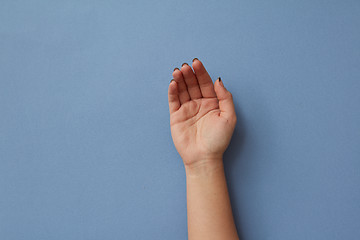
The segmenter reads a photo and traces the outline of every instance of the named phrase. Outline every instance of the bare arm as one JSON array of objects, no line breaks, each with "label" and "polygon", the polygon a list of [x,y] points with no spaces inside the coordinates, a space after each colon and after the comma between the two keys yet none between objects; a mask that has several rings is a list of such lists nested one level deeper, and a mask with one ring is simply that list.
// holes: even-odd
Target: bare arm
[{"label": "bare arm", "polygon": [[232,213],[226,182],[222,161],[222,159],[217,159],[218,163],[210,164],[199,169],[186,169],[187,193],[188,232],[189,239],[239,239],[236,230],[233,219]]},{"label": "bare arm", "polygon": [[239,239],[234,222],[224,172],[222,156],[230,141],[236,122],[236,116],[233,103],[232,96],[226,89],[220,79],[213,83],[209,75],[199,60],[194,59],[192,68],[184,63],[181,69],[175,69],[173,73],[174,81],[169,84],[169,103],[171,132],[175,146],[183,160],[186,172],[187,192],[188,236],[190,240],[205,239]]}]

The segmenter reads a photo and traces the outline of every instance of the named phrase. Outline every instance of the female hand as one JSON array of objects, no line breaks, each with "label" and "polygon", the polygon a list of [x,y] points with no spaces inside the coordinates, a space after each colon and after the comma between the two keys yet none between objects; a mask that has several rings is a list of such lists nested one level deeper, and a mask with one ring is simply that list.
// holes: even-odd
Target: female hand
[{"label": "female hand", "polygon": [[216,161],[222,161],[222,155],[228,146],[236,124],[236,116],[232,96],[230,92],[226,90],[220,78],[213,84],[212,80],[201,62],[195,58],[192,65],[193,69],[186,63],[182,65],[181,69],[175,68],[173,75],[174,79],[170,83],[168,93],[171,133],[176,148],[183,160],[185,167],[197,166]]}]

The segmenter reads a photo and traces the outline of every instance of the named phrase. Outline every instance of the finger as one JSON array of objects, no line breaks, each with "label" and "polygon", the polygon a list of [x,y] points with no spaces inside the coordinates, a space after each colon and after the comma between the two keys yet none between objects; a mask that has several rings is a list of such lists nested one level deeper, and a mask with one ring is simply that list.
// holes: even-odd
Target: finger
[{"label": "finger", "polygon": [[178,91],[177,83],[173,80],[172,79],[169,85],[168,92],[169,109],[170,113],[170,114],[178,110],[180,107],[181,106],[179,98]]},{"label": "finger", "polygon": [[173,74],[174,79],[176,82],[178,87],[179,99],[181,104],[182,104],[190,100],[190,97],[188,92],[187,87],[182,74],[180,70],[177,68],[175,68]]},{"label": "finger", "polygon": [[218,78],[214,85],[215,85],[215,90],[217,97],[219,101],[219,108],[221,112],[220,115],[224,117],[228,120],[235,120],[236,122],[236,115],[233,100],[232,94],[225,88],[221,79],[222,78]]},{"label": "finger", "polygon": [[193,62],[192,66],[195,72],[201,91],[203,97],[206,98],[211,98],[216,97],[215,91],[214,90],[214,86],[210,76],[201,62],[201,61],[196,58],[193,61]]},{"label": "finger", "polygon": [[187,86],[187,89],[189,93],[191,99],[197,99],[202,98],[202,96],[198,82],[196,77],[191,67],[186,63],[184,63],[181,68],[181,71],[183,75],[185,82]]}]

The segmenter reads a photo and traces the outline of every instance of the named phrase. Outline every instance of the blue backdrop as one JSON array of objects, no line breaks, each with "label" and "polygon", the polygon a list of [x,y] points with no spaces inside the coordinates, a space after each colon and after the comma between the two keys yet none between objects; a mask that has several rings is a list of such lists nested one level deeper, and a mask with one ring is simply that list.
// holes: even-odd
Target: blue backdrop
[{"label": "blue backdrop", "polygon": [[236,224],[243,240],[299,240],[360,239],[360,1],[352,1],[106,1],[2,1],[0,5],[0,239],[104,239],[187,239],[185,174],[182,162],[173,145],[170,135],[167,90],[173,68],[196,57],[203,61],[213,79],[221,76],[226,87],[233,93],[239,120],[230,146],[225,155],[226,172]]}]

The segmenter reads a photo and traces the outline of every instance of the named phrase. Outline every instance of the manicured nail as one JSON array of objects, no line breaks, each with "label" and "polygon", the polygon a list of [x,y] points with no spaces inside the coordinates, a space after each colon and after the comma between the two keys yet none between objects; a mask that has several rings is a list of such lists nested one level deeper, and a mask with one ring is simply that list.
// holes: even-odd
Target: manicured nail
[{"label": "manicured nail", "polygon": [[196,60],[200,60],[197,58],[195,58],[191,61],[194,62]]},{"label": "manicured nail", "polygon": [[188,65],[186,62],[181,65],[183,68],[184,65]]},{"label": "manicured nail", "polygon": [[176,67],[176,69],[175,67],[173,71],[178,70],[180,69]]},{"label": "manicured nail", "polygon": [[224,87],[224,85],[221,79],[221,77],[219,77],[218,80],[219,80],[219,84],[223,87]]}]

